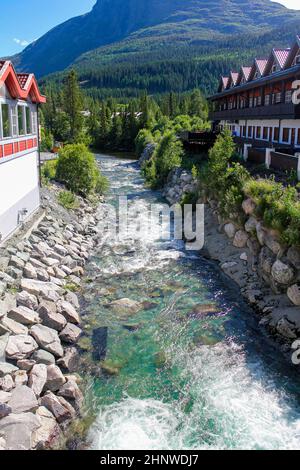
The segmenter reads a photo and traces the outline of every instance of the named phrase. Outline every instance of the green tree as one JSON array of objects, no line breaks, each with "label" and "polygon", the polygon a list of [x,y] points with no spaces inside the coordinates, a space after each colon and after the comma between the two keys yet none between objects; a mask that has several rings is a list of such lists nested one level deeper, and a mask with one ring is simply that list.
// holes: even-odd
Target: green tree
[{"label": "green tree", "polygon": [[80,88],[76,72],[73,70],[71,70],[68,75],[65,82],[63,90],[63,102],[64,110],[68,116],[70,128],[70,142],[76,143],[81,138],[83,130],[83,126],[84,122],[82,114],[83,108],[83,97]]}]

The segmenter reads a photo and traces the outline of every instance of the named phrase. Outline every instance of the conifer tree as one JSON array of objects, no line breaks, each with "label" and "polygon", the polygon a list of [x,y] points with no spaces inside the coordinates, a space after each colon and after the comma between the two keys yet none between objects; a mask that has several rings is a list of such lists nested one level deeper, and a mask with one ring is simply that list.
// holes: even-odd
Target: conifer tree
[{"label": "conifer tree", "polygon": [[83,106],[83,99],[78,80],[76,72],[73,70],[71,70],[68,75],[65,82],[63,90],[63,102],[64,110],[68,116],[70,127],[70,142],[78,142],[83,131],[83,118],[82,114]]}]

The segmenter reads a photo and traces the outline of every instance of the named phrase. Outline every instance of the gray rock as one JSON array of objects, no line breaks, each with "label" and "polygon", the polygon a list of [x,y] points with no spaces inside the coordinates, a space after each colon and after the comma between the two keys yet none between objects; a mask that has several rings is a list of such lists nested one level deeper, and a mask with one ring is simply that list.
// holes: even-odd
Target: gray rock
[{"label": "gray rock", "polygon": [[35,311],[23,306],[19,306],[9,312],[8,315],[9,318],[24,325],[31,326],[37,323],[39,323],[40,319],[38,314]]},{"label": "gray rock", "polygon": [[57,391],[65,384],[66,380],[59,367],[55,365],[49,365],[47,368],[47,378],[45,388],[45,390],[49,390],[53,392]]},{"label": "gray rock", "polygon": [[236,232],[235,237],[234,235],[233,245],[238,248],[244,248],[247,246],[247,242],[249,237],[247,233],[245,231],[241,230],[240,230]]},{"label": "gray rock", "polygon": [[255,212],[256,206],[253,200],[249,198],[243,201],[242,207],[246,215],[251,215]]},{"label": "gray rock", "polygon": [[257,219],[253,217],[250,217],[245,224],[245,231],[248,233],[256,233]]},{"label": "gray rock", "polygon": [[73,324],[68,323],[66,326],[59,335],[61,340],[66,343],[76,344],[79,339],[81,335],[82,331],[80,328]]},{"label": "gray rock", "polygon": [[265,245],[276,255],[277,255],[282,251],[282,247],[281,245],[275,237],[268,232],[265,233],[264,241]]},{"label": "gray rock", "polygon": [[17,305],[26,307],[32,310],[36,310],[38,307],[38,302],[37,297],[25,291],[23,291],[17,294]]},{"label": "gray rock", "polygon": [[77,406],[80,407],[82,404],[83,400],[83,396],[76,382],[72,380],[68,380],[60,389],[58,393],[58,395],[70,400],[74,400],[75,401]]},{"label": "gray rock", "polygon": [[11,336],[9,337],[6,349],[6,354],[9,359],[16,360],[24,359],[30,357],[34,351],[38,349],[38,346],[35,340],[31,336],[27,335],[17,335],[15,336]]},{"label": "gray rock", "polygon": [[37,273],[35,268],[31,263],[27,263],[24,268],[24,276],[28,278],[29,279],[37,279]]},{"label": "gray rock", "polygon": [[63,290],[59,287],[54,284],[49,282],[44,282],[35,280],[25,279],[21,279],[21,285],[22,289],[34,295],[43,297],[47,300],[52,300],[56,302],[59,298],[60,295],[63,295]]},{"label": "gray rock", "polygon": [[75,309],[72,304],[66,301],[59,301],[57,304],[58,311],[66,318],[67,322],[77,324],[79,324],[81,321],[80,317],[78,313]]},{"label": "gray rock", "polygon": [[11,276],[13,278],[17,280],[21,279],[23,274],[23,270],[22,269],[18,269],[12,266],[9,266],[8,270],[7,268],[7,274]]},{"label": "gray rock", "polygon": [[43,364],[35,364],[30,373],[29,380],[29,386],[33,391],[35,393],[36,397],[40,396],[44,388],[47,381],[47,366]]},{"label": "gray rock", "polygon": [[4,377],[0,378],[0,389],[4,391],[5,392],[11,392],[15,386],[14,382],[11,375],[5,375]]},{"label": "gray rock", "polygon": [[282,285],[289,285],[293,280],[295,275],[294,271],[291,267],[279,260],[276,260],[272,267],[271,274],[275,281]]},{"label": "gray rock", "polygon": [[49,274],[46,269],[41,268],[37,268],[36,270],[37,276],[38,281],[49,282],[50,278]]},{"label": "gray rock", "polygon": [[34,360],[30,359],[24,359],[17,361],[17,366],[21,369],[27,372],[29,372],[35,364],[36,362]]},{"label": "gray rock", "polygon": [[261,223],[259,222],[256,227],[256,232],[258,240],[261,246],[264,246],[265,238],[266,233]]},{"label": "gray rock", "polygon": [[74,409],[63,397],[59,397],[55,396],[52,392],[48,392],[41,398],[41,405],[46,407],[54,416],[59,424],[61,424],[71,420],[74,418],[76,414]]},{"label": "gray rock", "polygon": [[0,331],[4,329],[5,330],[15,335],[27,335],[28,333],[28,329],[26,326],[19,323],[7,317],[3,318],[2,323],[0,326]]},{"label": "gray rock", "polygon": [[38,364],[45,364],[46,366],[51,364],[55,364],[55,359],[54,355],[47,351],[39,349],[33,354],[32,359]]},{"label": "gray rock", "polygon": [[294,246],[293,246],[291,247],[290,247],[287,253],[287,258],[290,263],[299,271],[300,271],[300,249]]},{"label": "gray rock", "polygon": [[0,425],[0,433],[4,435],[4,438],[6,442],[5,450],[31,450],[32,446],[32,438],[33,432],[37,430],[41,425],[40,421],[38,417],[31,413],[24,413],[20,414],[11,414],[1,420]]},{"label": "gray rock", "polygon": [[6,333],[8,334],[1,335],[0,338],[0,362],[6,362],[6,348],[8,341],[8,339],[10,335],[10,333]]},{"label": "gray rock", "polygon": [[48,327],[60,331],[66,326],[67,322],[66,318],[61,314],[57,312],[57,308],[55,302],[43,301],[40,305],[38,309],[39,314],[43,324]]},{"label": "gray rock", "polygon": [[287,320],[288,319],[282,318],[278,323],[276,328],[278,333],[284,337],[288,339],[296,339],[297,337],[297,335],[293,329],[293,325]]},{"label": "gray rock", "polygon": [[25,265],[25,262],[17,256],[13,255],[10,260],[9,265],[20,270],[24,270],[23,269]]},{"label": "gray rock", "polygon": [[13,390],[12,395],[8,403],[12,410],[12,413],[17,414],[25,413],[30,412],[35,412],[38,407],[38,402],[34,393],[33,390],[26,386],[19,386]]},{"label": "gray rock", "polygon": [[74,308],[79,310],[80,307],[78,297],[75,293],[71,292],[68,292],[65,296],[66,301],[73,305]]},{"label": "gray rock", "polygon": [[19,369],[15,366],[11,364],[5,362],[1,362],[0,365],[0,378],[1,378],[8,374],[12,374],[13,372],[18,370]]},{"label": "gray rock", "polygon": [[74,372],[77,370],[79,362],[79,355],[77,350],[73,347],[65,349],[65,356],[61,359],[58,360],[57,363],[60,367],[69,372]]},{"label": "gray rock", "polygon": [[61,245],[57,244],[56,244],[54,248],[55,252],[59,254],[59,255],[64,257],[67,256],[68,252],[66,248]]},{"label": "gray rock", "polygon": [[7,314],[7,312],[16,306],[16,300],[15,296],[9,293],[6,293],[4,299],[2,300],[0,300],[0,319]]},{"label": "gray rock", "polygon": [[37,342],[42,348],[58,357],[63,357],[64,354],[62,346],[56,330],[47,327],[43,325],[35,325],[30,329],[30,334],[35,338]]},{"label": "gray rock", "polygon": [[298,284],[294,284],[288,288],[287,294],[292,303],[297,306],[300,306],[300,287]]},{"label": "gray rock", "polygon": [[131,315],[133,315],[139,312],[143,308],[141,303],[130,299],[124,298],[122,299],[116,300],[110,303],[109,306],[118,314],[126,316]]},{"label": "gray rock", "polygon": [[225,235],[226,234],[228,238],[232,239],[234,238],[237,231],[237,229],[234,224],[230,223],[229,223],[224,226]]},{"label": "gray rock", "polygon": [[61,280],[66,278],[67,276],[67,275],[63,270],[56,266],[54,268],[55,277]]},{"label": "gray rock", "polygon": [[[11,414],[12,410],[10,406],[4,403],[0,403],[0,419],[2,419],[6,417]],[[1,430],[1,425],[0,427],[0,432]]]},{"label": "gray rock", "polygon": [[61,430],[53,415],[48,409],[41,405],[36,412],[36,416],[38,417],[41,424],[40,428],[33,433],[32,446],[40,450],[45,450],[50,449],[57,443],[61,436]]},{"label": "gray rock", "polygon": [[8,403],[8,402],[11,397],[11,393],[2,391],[0,391],[0,403]]}]

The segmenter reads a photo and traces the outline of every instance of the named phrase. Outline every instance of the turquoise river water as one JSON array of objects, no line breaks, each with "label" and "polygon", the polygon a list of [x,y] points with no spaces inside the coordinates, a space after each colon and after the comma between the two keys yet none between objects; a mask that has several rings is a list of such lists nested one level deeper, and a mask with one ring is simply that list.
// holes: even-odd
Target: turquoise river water
[{"label": "turquoise river water", "polygon": [[[88,434],[90,449],[107,450],[256,449],[300,449],[300,382],[296,372],[292,369],[258,328],[258,319],[216,267],[196,253],[185,251],[183,241],[155,241],[155,234],[148,235],[141,241],[128,240],[119,242],[104,234],[103,239],[88,267],[88,273],[92,281],[87,285],[85,317],[93,328],[108,326],[107,363],[120,372],[115,375],[100,375],[91,388],[91,401],[97,412],[97,417]],[[159,203],[163,201],[159,192],[146,190],[136,161],[98,155],[102,171],[112,182],[108,201],[116,205],[117,196],[126,195],[145,209],[149,203]],[[111,301],[127,298],[143,303],[143,307],[137,314],[124,317],[107,307]],[[200,305],[216,305],[218,313],[199,316],[192,313]]]}]

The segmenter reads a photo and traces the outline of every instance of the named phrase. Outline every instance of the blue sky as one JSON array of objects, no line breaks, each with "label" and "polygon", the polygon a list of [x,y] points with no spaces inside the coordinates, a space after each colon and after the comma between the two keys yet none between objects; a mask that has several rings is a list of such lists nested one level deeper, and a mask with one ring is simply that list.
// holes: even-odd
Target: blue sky
[{"label": "blue sky", "polygon": [[[1,29],[0,30],[0,56],[11,55],[20,51],[31,42],[41,36],[55,26],[64,21],[74,16],[88,12],[96,2],[96,0],[0,0]],[[290,8],[300,9],[300,0],[276,0]]]},{"label": "blue sky", "polygon": [[90,11],[96,0],[0,0],[0,15],[1,19],[0,40],[0,57],[13,54],[19,52],[29,43],[41,36],[49,30],[60,23],[70,18]]}]

